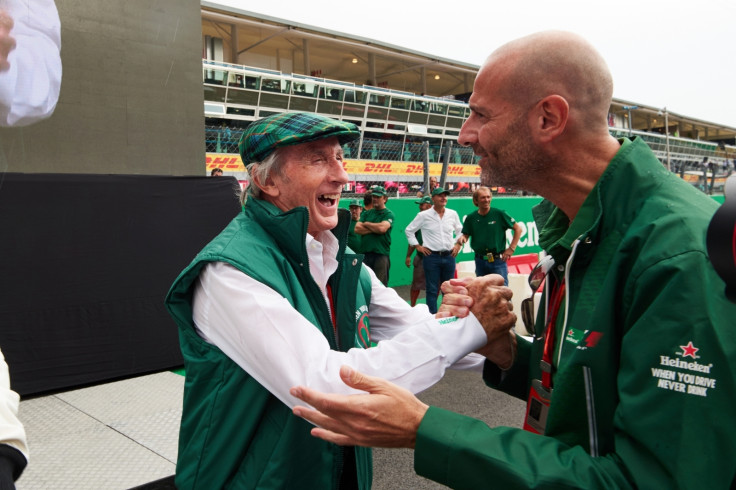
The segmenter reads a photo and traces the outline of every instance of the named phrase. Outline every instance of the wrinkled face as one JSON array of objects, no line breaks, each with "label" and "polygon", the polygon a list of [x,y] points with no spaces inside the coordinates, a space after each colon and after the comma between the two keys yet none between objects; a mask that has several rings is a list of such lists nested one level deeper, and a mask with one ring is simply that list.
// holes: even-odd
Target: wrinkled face
[{"label": "wrinkled face", "polygon": [[387,200],[387,196],[382,196],[373,194],[372,198],[373,208],[377,210],[382,210],[386,207],[385,205]]},{"label": "wrinkled face", "polygon": [[484,214],[490,209],[492,198],[491,192],[487,189],[481,189],[477,191],[477,205],[480,211]]},{"label": "wrinkled face", "polygon": [[429,180],[430,189],[432,189],[438,186],[437,178],[435,177],[430,177]]},{"label": "wrinkled face", "polygon": [[300,206],[306,207],[309,213],[308,233],[313,236],[333,228],[337,225],[338,204],[343,186],[348,182],[348,176],[343,168],[343,151],[336,137],[308,143],[284,147],[282,165],[279,171],[272,172],[266,186],[262,188],[265,198],[284,211]]},{"label": "wrinkled face", "polygon": [[362,207],[358,206],[351,205],[349,208],[350,213],[353,221],[359,221],[361,212],[362,212]]},{"label": "wrinkled face", "polygon": [[483,185],[506,185],[524,188],[525,176],[530,172],[538,171],[542,162],[539,153],[532,145],[530,129],[527,122],[526,108],[520,108],[498,96],[498,88],[502,81],[485,66],[476,79],[473,93],[469,101],[471,114],[462,127],[458,140],[463,146],[471,146],[475,154],[480,157],[481,181]]},{"label": "wrinkled face", "polygon": [[446,206],[448,198],[448,194],[447,193],[443,193],[433,196],[432,195],[432,200],[436,208],[442,208]]}]

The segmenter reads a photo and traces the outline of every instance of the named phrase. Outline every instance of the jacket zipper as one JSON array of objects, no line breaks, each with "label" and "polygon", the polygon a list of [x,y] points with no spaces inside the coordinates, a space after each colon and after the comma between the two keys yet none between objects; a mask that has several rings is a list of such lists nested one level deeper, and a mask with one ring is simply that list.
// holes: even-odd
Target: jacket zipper
[{"label": "jacket zipper", "polygon": [[[589,436],[590,454],[594,457],[598,457],[598,448],[597,425],[595,414],[595,405],[592,374],[589,366],[582,366],[583,372],[585,391]],[[559,343],[557,359],[557,365],[560,365],[562,346],[567,324],[569,311],[570,285],[570,273],[572,262],[578,247],[581,242],[582,235],[573,243],[571,253],[566,262],[564,274],[567,287],[567,291],[565,297],[565,313],[562,331],[563,333]]]}]

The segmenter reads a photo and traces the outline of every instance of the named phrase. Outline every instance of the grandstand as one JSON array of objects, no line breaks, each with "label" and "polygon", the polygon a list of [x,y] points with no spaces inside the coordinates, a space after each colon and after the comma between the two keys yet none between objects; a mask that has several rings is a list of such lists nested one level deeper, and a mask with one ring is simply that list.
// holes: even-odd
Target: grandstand
[{"label": "grandstand", "polygon": [[[446,181],[449,188],[471,190],[480,180],[472,151],[456,144],[460,128],[470,112],[467,102],[478,66],[439,58],[384,43],[201,1],[203,42],[202,78],[204,90],[205,138],[208,171],[217,166],[244,182],[248,177],[237,153],[237,142],[244,129],[255,119],[286,111],[311,111],[352,122],[361,128],[362,138],[345,148],[351,182],[345,192],[355,192],[374,182],[395,182],[398,195],[414,193],[424,178],[421,163],[426,158],[430,164],[430,172],[439,176],[444,161],[451,165]],[[701,189],[712,192],[720,189],[736,158],[736,129],[672,113],[665,109],[614,99],[609,114],[610,132],[617,137],[638,135],[644,138],[665,165]]]}]

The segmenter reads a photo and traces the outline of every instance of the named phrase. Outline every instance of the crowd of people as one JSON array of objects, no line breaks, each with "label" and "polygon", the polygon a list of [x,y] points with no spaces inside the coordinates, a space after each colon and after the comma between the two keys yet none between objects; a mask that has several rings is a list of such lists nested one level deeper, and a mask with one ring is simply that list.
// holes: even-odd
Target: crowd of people
[{"label": "crowd of people", "polygon": [[[495,208],[491,209],[491,189],[482,185],[473,192],[473,202],[479,209],[461,221],[456,211],[447,207],[449,191],[439,186],[436,177],[430,177],[430,195],[424,196],[422,192],[418,193],[419,212],[404,231],[408,244],[405,262],[407,267],[414,267],[412,279],[410,305],[415,305],[422,290],[426,290],[426,301],[430,312],[436,313],[440,284],[454,277],[456,268],[456,258],[463,245],[472,237],[471,246],[475,254],[475,272],[477,276],[499,273],[508,286],[508,271],[506,262],[512,256],[521,235],[521,227],[505,211]],[[348,245],[355,252],[365,254],[364,263],[371,268],[382,283],[388,287],[390,259],[391,234],[393,227],[394,215],[387,207],[388,197],[383,186],[375,185],[365,193],[363,205],[357,198],[350,201],[349,208],[352,219],[348,235]],[[510,245],[506,245],[506,232],[510,228],[514,233]]]}]

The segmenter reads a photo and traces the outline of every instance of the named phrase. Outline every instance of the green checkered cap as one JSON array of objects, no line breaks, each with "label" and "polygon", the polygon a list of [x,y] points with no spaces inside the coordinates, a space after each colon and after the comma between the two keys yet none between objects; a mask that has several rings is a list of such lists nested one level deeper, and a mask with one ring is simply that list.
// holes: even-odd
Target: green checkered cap
[{"label": "green checkered cap", "polygon": [[286,146],[310,142],[332,137],[337,137],[341,145],[358,138],[360,134],[358,127],[352,123],[344,122],[316,114],[301,112],[292,112],[273,115],[253,122],[244,132],[239,143],[239,151],[244,165],[262,161],[275,149]]}]

